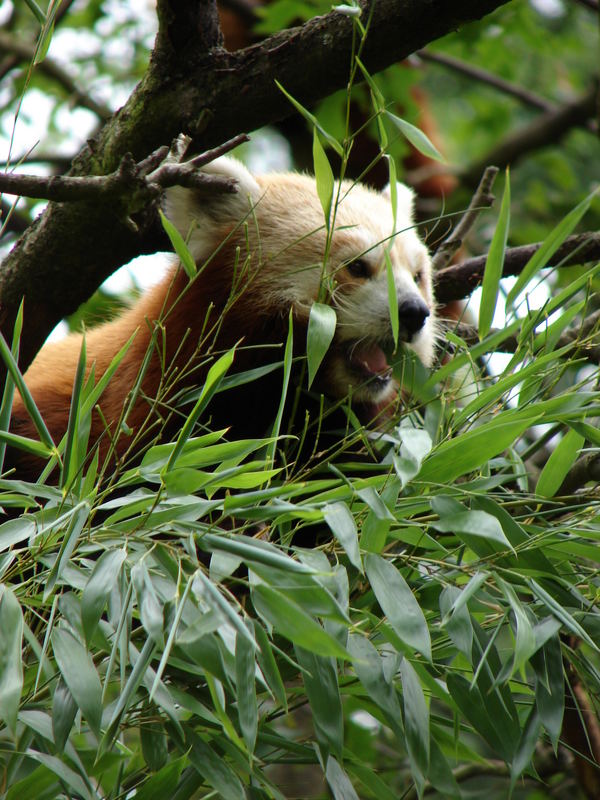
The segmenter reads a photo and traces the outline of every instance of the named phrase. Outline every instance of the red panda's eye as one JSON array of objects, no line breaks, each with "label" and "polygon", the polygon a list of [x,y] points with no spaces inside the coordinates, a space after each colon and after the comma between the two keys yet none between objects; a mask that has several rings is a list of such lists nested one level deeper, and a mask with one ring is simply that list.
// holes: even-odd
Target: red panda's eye
[{"label": "red panda's eye", "polygon": [[421,283],[423,277],[423,273],[421,271],[417,271],[414,275],[414,280],[417,284]]},{"label": "red panda's eye", "polygon": [[347,269],[350,274],[354,277],[361,278],[366,278],[370,277],[370,269],[368,263],[362,259],[357,259],[347,264]]}]

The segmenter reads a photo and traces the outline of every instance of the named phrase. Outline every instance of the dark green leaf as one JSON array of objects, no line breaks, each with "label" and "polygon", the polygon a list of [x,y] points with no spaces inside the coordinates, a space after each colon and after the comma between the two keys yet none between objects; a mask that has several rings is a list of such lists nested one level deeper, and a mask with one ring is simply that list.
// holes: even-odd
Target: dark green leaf
[{"label": "dark green leaf", "polygon": [[325,631],[322,626],[299,605],[288,598],[280,591],[265,584],[255,584],[252,588],[253,600],[259,614],[271,625],[292,642],[312,652],[327,656],[346,658],[348,654],[335,638]]},{"label": "dark green leaf", "polygon": [[307,339],[308,387],[311,386],[321,363],[329,348],[335,332],[337,318],[335,310],[330,306],[314,301],[310,310]]},{"label": "dark green leaf", "polygon": [[236,692],[238,711],[238,718],[241,732],[250,753],[254,753],[258,726],[258,710],[256,692],[255,669],[255,649],[246,638],[238,635],[236,639],[235,662],[236,686]]},{"label": "dark green leaf", "polygon": [[82,712],[96,736],[100,736],[100,729],[102,713],[102,690],[99,678],[92,659],[81,643],[65,628],[55,627],[52,633],[52,644],[55,657],[63,679],[78,706]]},{"label": "dark green leaf", "polygon": [[430,746],[429,711],[419,679],[408,658],[403,658],[400,669],[402,682],[404,707],[404,720],[406,735],[406,742],[413,771],[422,776],[427,776],[429,769]]},{"label": "dark green leaf", "polygon": [[20,604],[11,590],[6,586],[0,584],[0,716],[13,736],[16,732],[17,717],[23,685],[23,663],[22,658],[23,616]]},{"label": "dark green leaf", "polygon": [[408,648],[414,648],[426,658],[431,661],[431,642],[428,627],[423,613],[410,588],[398,570],[389,562],[379,556],[372,554],[368,554],[365,559],[365,569],[373,590],[381,607],[395,631]]},{"label": "dark green leaf", "polygon": [[118,577],[123,563],[127,555],[125,549],[104,551],[94,566],[92,573],[83,591],[81,601],[81,611],[82,623],[86,641],[90,642],[110,593]]},{"label": "dark green leaf", "polygon": [[338,503],[328,504],[323,508],[323,515],[326,522],[334,535],[344,549],[352,565],[361,572],[363,572],[362,564],[360,556],[358,538],[358,533],[354,519],[348,507],[345,503],[339,502]]},{"label": "dark green leaf", "polygon": [[479,314],[479,335],[481,340],[489,333],[495,312],[500,281],[503,272],[504,258],[510,222],[510,183],[509,172],[507,168],[503,197],[498,221],[487,256],[482,285],[482,293]]},{"label": "dark green leaf", "polygon": [[245,800],[246,796],[241,782],[229,765],[219,754],[196,733],[188,731],[189,753],[189,759],[197,771],[203,776],[207,783],[217,791],[221,797],[231,800]]},{"label": "dark green leaf", "polygon": [[336,663],[333,658],[311,652],[296,645],[295,650],[298,661],[303,670],[302,675],[313,716],[313,722],[318,739],[325,752],[330,752],[341,758],[343,747],[343,718],[341,701],[339,691]]},{"label": "dark green leaf", "polygon": [[58,752],[63,751],[73,725],[78,708],[73,696],[63,680],[61,678],[58,682],[54,692],[52,708],[52,727],[55,744]]}]

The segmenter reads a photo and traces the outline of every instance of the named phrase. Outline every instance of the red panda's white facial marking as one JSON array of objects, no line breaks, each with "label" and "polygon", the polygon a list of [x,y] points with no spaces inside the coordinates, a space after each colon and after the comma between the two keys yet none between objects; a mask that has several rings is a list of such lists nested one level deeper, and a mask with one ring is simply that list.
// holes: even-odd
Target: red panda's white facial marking
[{"label": "red panda's white facial marking", "polygon": [[257,314],[274,315],[293,307],[296,318],[307,321],[313,301],[329,302],[336,311],[337,325],[333,344],[321,369],[320,384],[332,397],[341,398],[351,390],[357,401],[379,403],[392,398],[396,390],[384,352],[393,349],[388,292],[387,264],[389,259],[396,287],[401,341],[412,348],[426,366],[433,360],[435,325],[429,254],[415,230],[412,214],[413,192],[399,183],[397,189],[397,218],[394,224],[389,193],[376,192],[360,184],[341,184],[327,262],[323,265],[327,242],[327,232],[313,177],[287,173],[253,177],[239,162],[225,157],[209,165],[208,170],[236,178],[240,191],[209,201],[179,187],[168,191],[167,213],[185,237],[189,236],[189,247],[197,263],[207,259],[220,243],[214,236],[225,229],[232,230],[231,242],[250,254],[252,277],[247,286],[248,302]]}]

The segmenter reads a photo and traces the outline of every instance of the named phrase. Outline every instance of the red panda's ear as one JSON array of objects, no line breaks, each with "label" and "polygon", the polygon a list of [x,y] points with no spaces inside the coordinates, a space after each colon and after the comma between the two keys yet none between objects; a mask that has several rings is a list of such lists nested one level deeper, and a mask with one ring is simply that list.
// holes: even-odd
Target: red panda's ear
[{"label": "red panda's ear", "polygon": [[224,227],[233,226],[248,217],[261,196],[261,189],[252,175],[239,160],[229,157],[221,157],[205,166],[201,172],[233,179],[237,185],[234,193],[222,192],[211,194],[192,190],[177,186],[171,188],[166,191],[163,203],[166,215],[176,227],[187,242],[192,255],[197,261],[210,255],[219,242],[214,240],[217,233],[221,234]]},{"label": "red panda's ear", "polygon": [[[413,223],[414,219],[414,214],[415,194],[413,189],[402,183],[396,182],[397,208],[397,218],[398,226],[402,228]],[[381,192],[387,199],[391,201],[391,188],[389,182]]]}]

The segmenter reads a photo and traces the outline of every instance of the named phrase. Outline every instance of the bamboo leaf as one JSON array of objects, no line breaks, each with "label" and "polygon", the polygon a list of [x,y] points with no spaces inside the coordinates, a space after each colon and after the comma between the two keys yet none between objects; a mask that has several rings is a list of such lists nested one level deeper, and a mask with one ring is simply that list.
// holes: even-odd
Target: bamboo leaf
[{"label": "bamboo leaf", "polygon": [[326,154],[321,144],[315,127],[313,130],[313,162],[317,192],[323,211],[326,226],[328,231],[331,223],[331,211],[334,188],[334,176]]},{"label": "bamboo leaf", "polygon": [[389,562],[376,554],[368,554],[365,558],[365,569],[373,591],[382,609],[395,631],[408,648],[413,648],[422,654],[427,660],[431,661],[431,641],[427,623],[422,611],[409,586],[398,570]]},{"label": "bamboo leaf", "polygon": [[197,266],[183,237],[177,229],[164,214],[159,208],[161,223],[183,267],[186,274],[190,280],[196,276],[197,272]]},{"label": "bamboo leaf", "polygon": [[261,584],[255,584],[252,588],[253,600],[259,614],[266,620],[269,625],[273,625],[279,632],[292,642],[311,652],[327,656],[346,658],[348,654],[342,646],[314,619],[298,604],[294,602],[276,588]]},{"label": "bamboo leaf", "polygon": [[287,709],[287,698],[284,684],[267,635],[259,621],[255,619],[253,622],[255,638],[258,646],[257,659],[261,670],[270,690],[277,701],[285,709]]},{"label": "bamboo leaf", "polygon": [[[8,432],[12,410],[15,387],[15,383],[9,370],[7,371],[0,410],[0,431],[4,432]],[[20,340],[23,322],[23,307],[24,301],[22,300],[18,310],[14,325],[11,352],[17,362],[19,355]],[[3,466],[6,448],[6,443],[0,438],[0,472]]]},{"label": "bamboo leaf", "polygon": [[461,476],[479,469],[491,458],[496,456],[508,447],[541,416],[540,410],[535,407],[516,412],[511,410],[502,412],[490,421],[453,439],[447,440],[434,449],[422,465],[419,475],[419,481],[446,485]]},{"label": "bamboo leaf", "polygon": [[102,691],[99,677],[91,657],[79,641],[66,629],[66,628],[54,627],[51,638],[54,654],[63,679],[94,734],[99,738],[100,732],[102,709]]},{"label": "bamboo leaf", "polygon": [[339,156],[343,156],[343,148],[341,144],[322,127],[317,118],[286,91],[279,81],[275,80],[277,86],[290,102],[311,125],[311,126],[319,131],[323,137]]},{"label": "bamboo leaf", "polygon": [[204,777],[208,784],[218,792],[219,796],[228,800],[245,800],[246,796],[242,785],[238,777],[226,761],[214,751],[212,747],[207,743],[196,733],[189,731],[188,736],[189,751],[188,758],[195,769]]},{"label": "bamboo leaf", "polygon": [[348,776],[337,760],[332,756],[328,756],[325,773],[327,782],[332,793],[334,800],[360,800]]},{"label": "bamboo leaf", "polygon": [[388,302],[390,319],[394,348],[398,347],[399,325],[398,294],[396,287],[392,264],[388,250],[386,248],[385,255],[387,282]]},{"label": "bamboo leaf", "polygon": [[199,417],[216,391],[221,381],[233,362],[235,353],[235,346],[219,358],[210,368],[207,374],[201,394],[193,409],[182,428],[165,469],[166,473],[173,468],[192,432]]},{"label": "bamboo leaf", "polygon": [[246,638],[238,635],[236,639],[235,659],[236,693],[238,709],[238,718],[241,732],[250,754],[254,753],[258,727],[258,709],[256,693],[255,670],[255,649]]},{"label": "bamboo leaf", "polygon": [[271,436],[272,440],[267,449],[267,459],[274,463],[277,440],[279,436],[287,395],[293,359],[293,320],[292,311],[290,310],[288,321],[288,331],[285,348],[284,357],[284,371],[281,395],[277,414],[272,427]]},{"label": "bamboo leaf", "polygon": [[571,428],[562,438],[550,455],[539,476],[536,487],[536,492],[539,496],[549,498],[554,496],[558,491],[563,481],[576,459],[585,441],[584,436]]},{"label": "bamboo leaf", "polygon": [[62,752],[64,749],[74,722],[78,709],[78,705],[63,679],[59,680],[54,692],[52,707],[52,730],[56,747],[58,752]]},{"label": "bamboo leaf", "polygon": [[295,650],[298,661],[303,670],[302,675],[307,694],[311,707],[316,734],[319,741],[326,752],[330,752],[341,758],[343,747],[343,715],[335,659],[306,650],[296,644]]},{"label": "bamboo leaf", "polygon": [[489,333],[495,312],[500,281],[502,276],[506,246],[510,222],[510,183],[509,172],[507,168],[504,190],[498,222],[492,240],[487,257],[485,266],[479,315],[479,335],[481,340]]},{"label": "bamboo leaf", "polygon": [[338,503],[328,504],[323,508],[323,514],[325,521],[343,548],[353,566],[362,573],[363,571],[359,548],[357,527],[353,516],[345,503],[339,502]]},{"label": "bamboo leaf", "polygon": [[536,674],[535,689],[535,702],[541,721],[545,728],[556,752],[563,726],[565,691],[564,670],[559,635],[554,635],[533,658],[531,662]]},{"label": "bamboo leaf", "polygon": [[90,643],[109,595],[119,576],[122,565],[128,553],[123,549],[105,551],[97,561],[83,591],[81,601],[81,612],[82,624],[87,643]]},{"label": "bamboo leaf", "polygon": [[435,146],[422,130],[409,123],[405,120],[389,111],[385,110],[385,114],[415,148],[424,155],[436,161],[445,162],[444,158]]},{"label": "bamboo leaf", "polygon": [[429,771],[430,745],[429,711],[419,679],[412,665],[407,659],[403,658],[400,668],[403,692],[404,710],[404,720],[407,746],[413,770],[422,776],[426,776]]},{"label": "bamboo leaf", "polygon": [[170,798],[174,797],[182,771],[187,762],[187,756],[182,756],[179,758],[173,759],[152,776],[138,789],[136,789],[136,800],[156,800],[156,798]]},{"label": "bamboo leaf", "polygon": [[432,527],[441,532],[451,532],[464,539],[469,546],[473,546],[473,539],[481,538],[492,544],[496,548],[514,550],[507,538],[499,521],[493,516],[484,511],[463,509],[454,513],[444,513],[434,499],[431,506],[440,514],[440,520],[432,523]]},{"label": "bamboo leaf", "polygon": [[[51,435],[26,384],[11,350],[8,346],[3,335],[0,332],[0,353],[9,372],[20,394],[24,405],[43,443],[49,452],[54,452],[56,449]],[[24,437],[17,437],[21,439]]]},{"label": "bamboo leaf", "polygon": [[308,387],[310,388],[324,357],[328,350],[335,333],[337,319],[335,310],[330,306],[314,302],[310,310],[307,338]]},{"label": "bamboo leaf", "polygon": [[69,417],[60,480],[59,484],[61,488],[69,486],[75,474],[81,465],[78,458],[78,437],[81,407],[81,397],[85,374],[87,358],[85,337],[83,335],[78,362],[74,378],[73,389],[69,411]]},{"label": "bamboo leaf", "polygon": [[29,748],[26,752],[27,757],[31,758],[46,767],[57,776],[60,781],[70,787],[75,796],[83,798],[85,800],[97,800],[98,796],[84,781],[79,774],[65,764],[58,757]]},{"label": "bamboo leaf", "polygon": [[575,228],[589,208],[590,204],[596,193],[594,192],[586,198],[567,214],[546,238],[521,271],[506,298],[506,307],[510,310],[514,305],[516,300],[539,269],[547,266],[553,255]]},{"label": "bamboo leaf", "polygon": [[0,716],[14,738],[16,734],[17,717],[23,685],[22,641],[24,624],[21,606],[12,591],[4,585],[0,585]]},{"label": "bamboo leaf", "polygon": [[378,651],[366,637],[351,634],[348,641],[349,650],[354,659],[353,667],[362,685],[369,695],[380,708],[400,741],[404,739],[401,708],[395,688],[386,678],[383,666],[383,660]]}]

